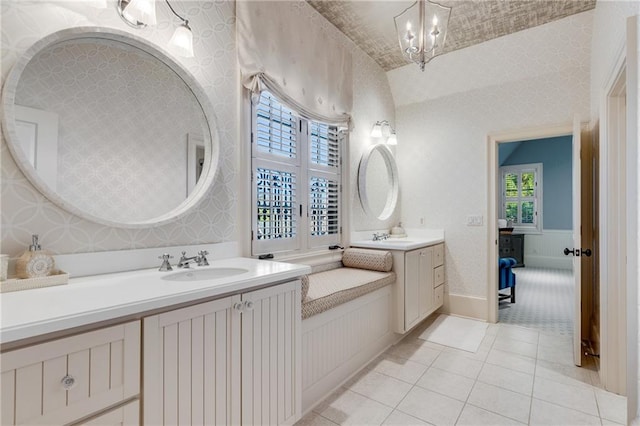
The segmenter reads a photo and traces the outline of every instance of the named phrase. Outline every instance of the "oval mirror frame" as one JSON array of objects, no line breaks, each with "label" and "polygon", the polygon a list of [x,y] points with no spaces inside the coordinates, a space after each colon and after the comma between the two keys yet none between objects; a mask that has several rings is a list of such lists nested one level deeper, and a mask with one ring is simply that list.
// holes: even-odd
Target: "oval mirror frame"
[{"label": "oval mirror frame", "polygon": [[[183,217],[194,207],[199,204],[213,183],[217,173],[219,158],[219,137],[217,131],[216,119],[213,107],[204,90],[193,75],[184,67],[159,48],[146,40],[126,32],[110,28],[96,27],[77,27],[59,31],[44,37],[29,47],[13,66],[5,81],[2,97],[2,113],[3,133],[9,149],[17,165],[31,183],[48,199],[65,210],[86,220],[117,228],[147,228],[160,226]],[[141,50],[155,58],[168,67],[181,79],[191,91],[202,110],[205,120],[203,124],[203,135],[205,151],[202,173],[197,183],[187,198],[175,208],[154,218],[137,222],[118,222],[87,213],[59,195],[40,177],[29,161],[19,144],[16,126],[16,113],[15,102],[18,85],[21,75],[33,57],[48,47],[68,40],[95,38],[104,41],[115,41]]]},{"label": "oval mirror frame", "polygon": [[[366,214],[379,220],[385,220],[390,218],[396,207],[399,193],[398,172],[397,166],[393,154],[387,145],[383,144],[377,144],[370,147],[366,153],[362,156],[359,166],[358,173],[358,191],[361,204]],[[367,193],[367,171],[372,155],[377,152],[382,156],[385,164],[387,173],[390,179],[391,187],[387,193],[386,202],[382,212],[378,213],[373,211],[370,201],[370,194]]]}]

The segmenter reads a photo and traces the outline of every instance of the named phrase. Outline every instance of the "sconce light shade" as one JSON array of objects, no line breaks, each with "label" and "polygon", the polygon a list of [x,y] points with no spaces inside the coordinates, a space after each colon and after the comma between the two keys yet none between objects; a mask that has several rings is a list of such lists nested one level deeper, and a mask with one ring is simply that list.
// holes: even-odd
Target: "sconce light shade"
[{"label": "sconce light shade", "polygon": [[156,25],[156,21],[155,0],[130,0],[126,6],[124,7],[122,12],[124,16],[127,19],[133,22],[137,22],[148,25]]},{"label": "sconce light shade", "polygon": [[392,131],[388,138],[386,142],[387,142],[388,145],[397,145],[397,137],[395,131]]},{"label": "sconce light shade", "polygon": [[172,49],[177,54],[184,57],[194,57],[193,46],[193,35],[191,30],[188,25],[188,21],[185,21],[184,23],[177,27],[172,37],[169,42]]},{"label": "sconce light shade", "polygon": [[378,122],[376,122],[372,129],[371,133],[371,137],[375,138],[379,138],[382,137],[382,124],[379,120]]}]

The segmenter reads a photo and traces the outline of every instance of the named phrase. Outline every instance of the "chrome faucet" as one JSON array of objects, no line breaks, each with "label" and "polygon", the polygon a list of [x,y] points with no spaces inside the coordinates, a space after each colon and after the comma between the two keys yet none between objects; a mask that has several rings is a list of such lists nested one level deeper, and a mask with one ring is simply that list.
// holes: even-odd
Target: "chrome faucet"
[{"label": "chrome faucet", "polygon": [[377,241],[386,240],[389,238],[389,234],[385,233],[377,234],[379,233],[373,233],[373,241]]},{"label": "chrome faucet", "polygon": [[186,257],[186,251],[183,251],[181,256],[176,266],[179,268],[190,268],[190,263],[195,262],[199,266],[208,266],[209,263],[206,257],[209,253],[208,251],[204,250],[199,252],[198,251],[198,255],[191,257]]},{"label": "chrome faucet", "polygon": [[166,271],[172,271],[173,267],[172,269],[170,262],[168,261],[174,257],[172,256],[171,256],[167,253],[165,253],[161,256],[158,258],[163,260],[163,261],[160,268],[159,267],[159,271],[165,272]]}]

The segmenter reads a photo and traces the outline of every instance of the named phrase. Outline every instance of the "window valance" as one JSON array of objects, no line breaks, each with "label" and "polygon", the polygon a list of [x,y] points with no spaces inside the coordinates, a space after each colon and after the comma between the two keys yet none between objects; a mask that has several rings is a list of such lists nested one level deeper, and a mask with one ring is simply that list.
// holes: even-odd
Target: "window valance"
[{"label": "window valance", "polygon": [[310,119],[336,124],[348,123],[353,102],[352,63],[351,53],[310,15],[313,11],[304,1],[254,1],[238,0],[236,4],[238,55],[242,84],[254,94],[266,89],[278,97],[281,101]]}]

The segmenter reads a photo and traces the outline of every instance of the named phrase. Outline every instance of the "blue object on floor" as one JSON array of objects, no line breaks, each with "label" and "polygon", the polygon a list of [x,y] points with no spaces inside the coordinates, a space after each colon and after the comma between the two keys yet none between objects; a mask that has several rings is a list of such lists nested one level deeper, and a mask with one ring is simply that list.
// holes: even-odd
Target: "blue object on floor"
[{"label": "blue object on floor", "polygon": [[505,289],[510,288],[510,294],[499,294],[499,300],[510,298],[510,303],[515,303],[515,297],[516,277],[511,268],[517,263],[517,259],[506,257],[508,258],[499,258],[499,291]]}]

